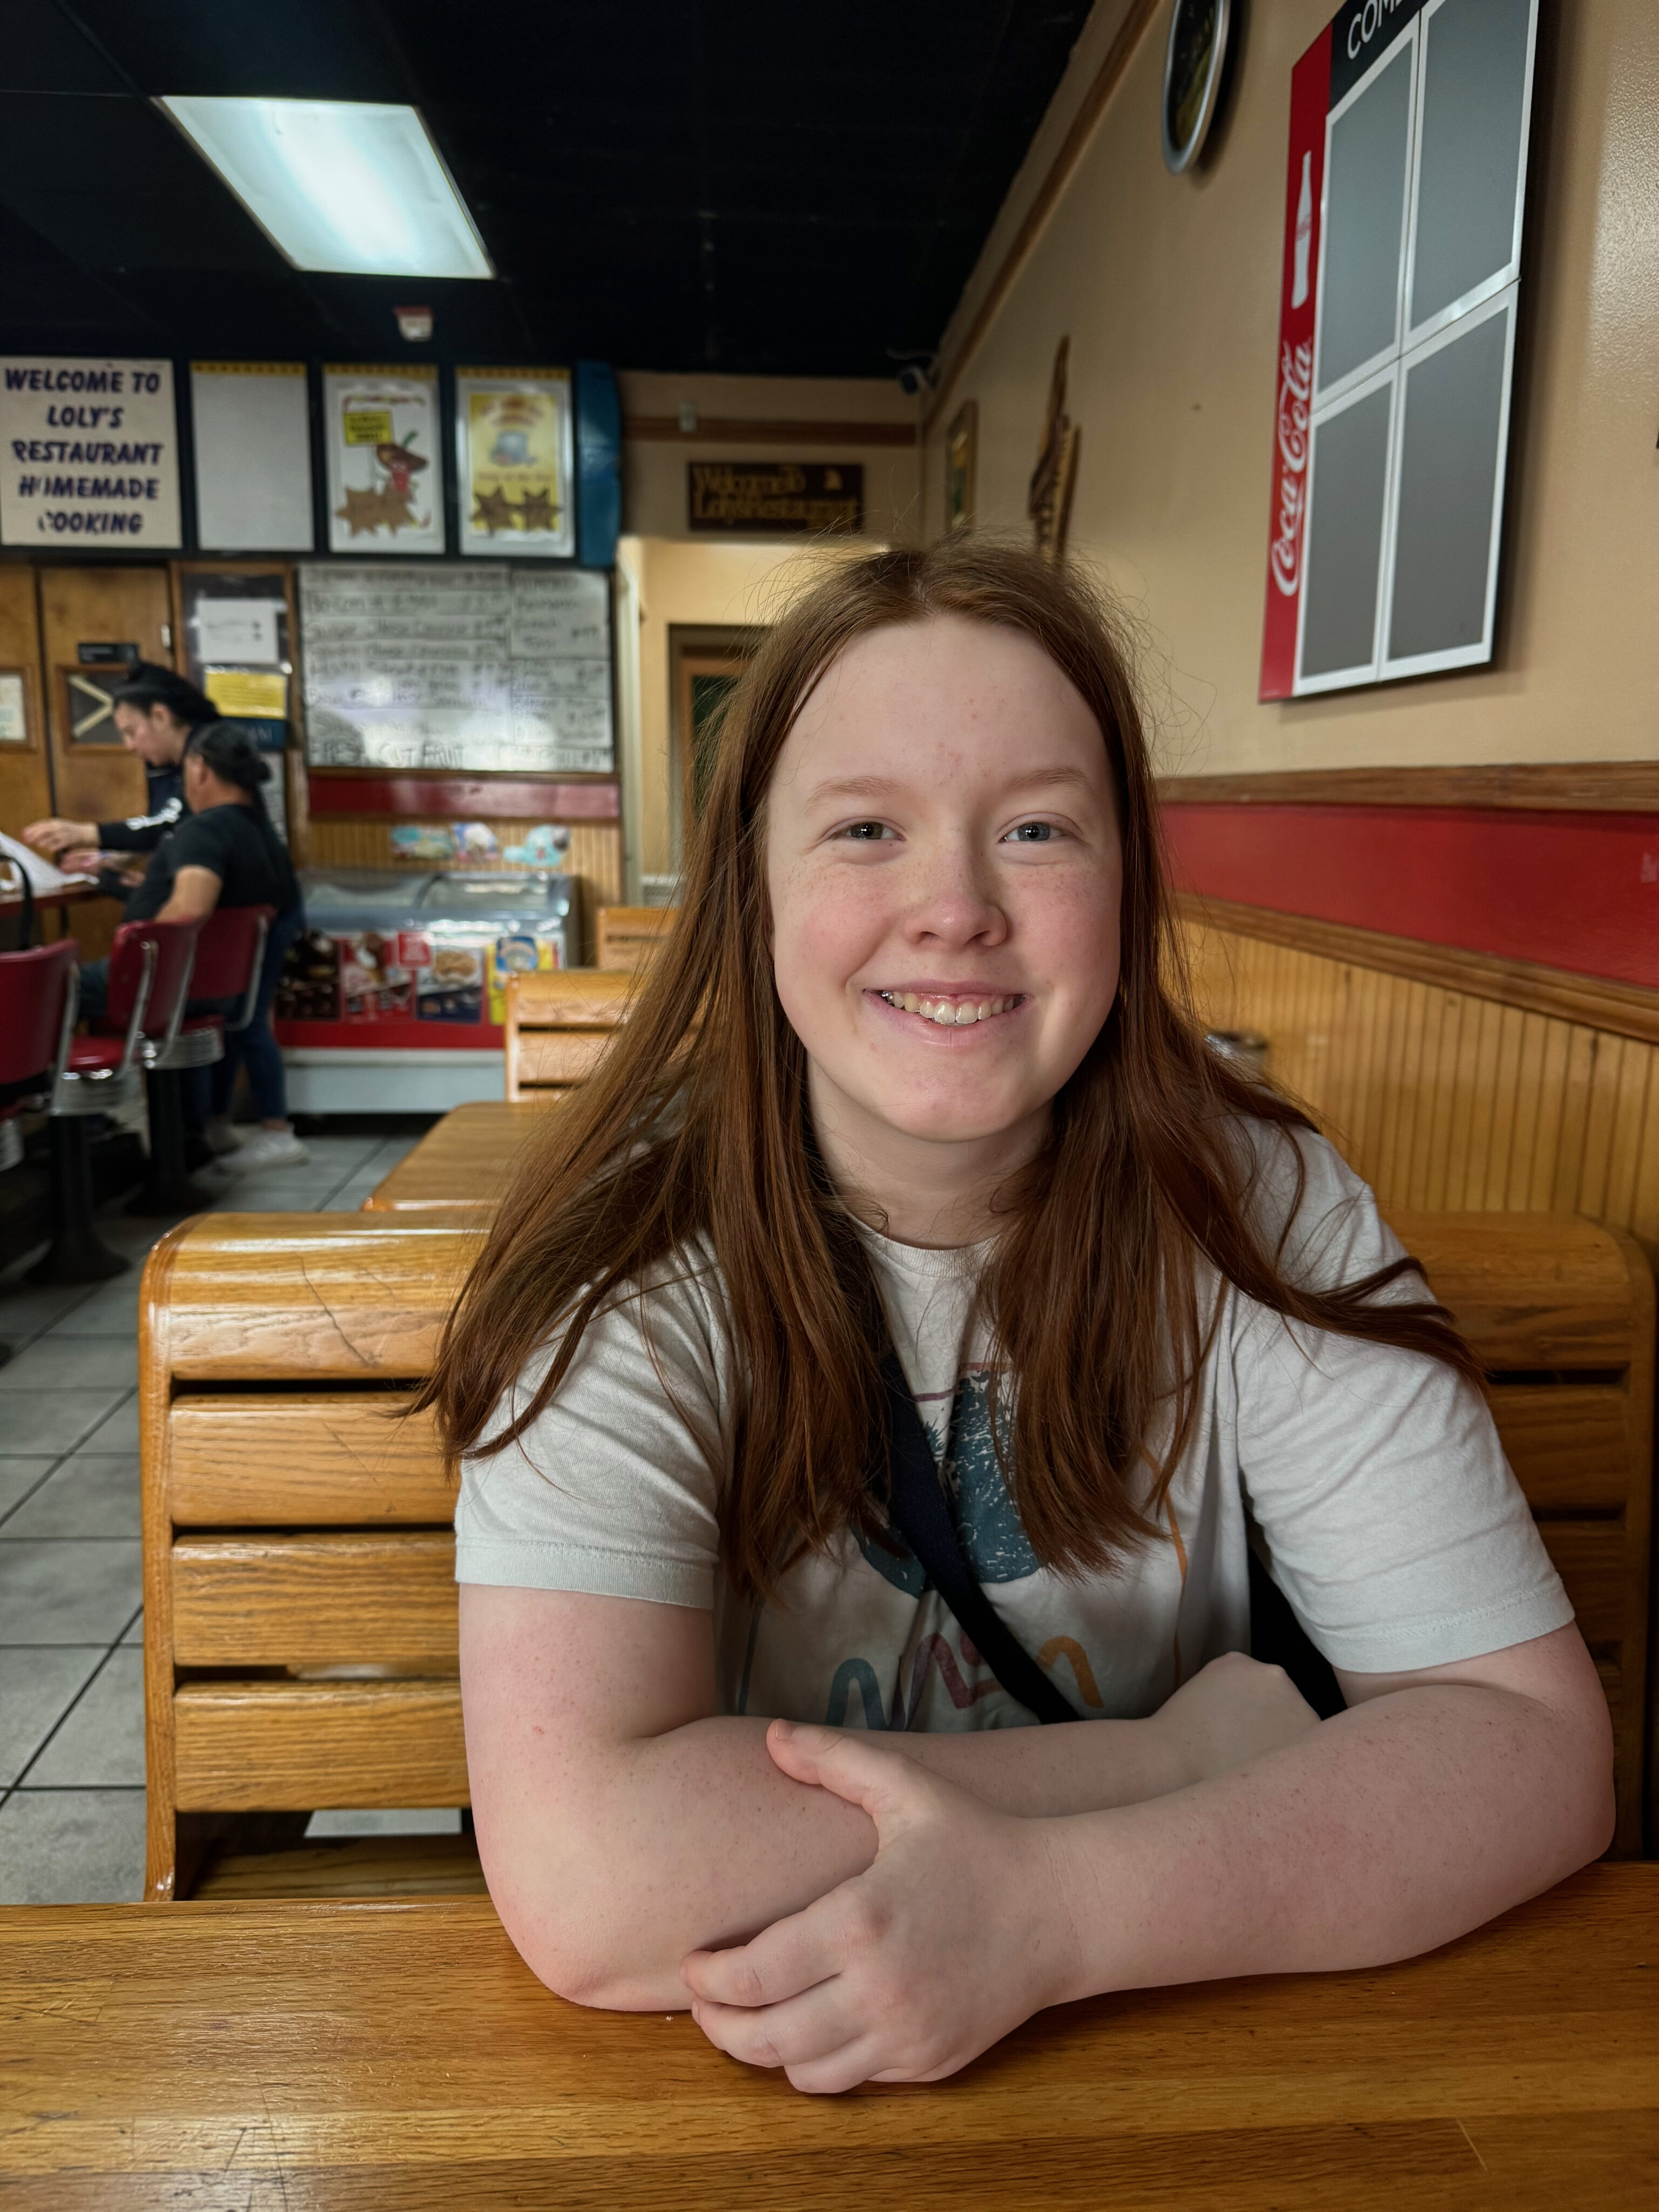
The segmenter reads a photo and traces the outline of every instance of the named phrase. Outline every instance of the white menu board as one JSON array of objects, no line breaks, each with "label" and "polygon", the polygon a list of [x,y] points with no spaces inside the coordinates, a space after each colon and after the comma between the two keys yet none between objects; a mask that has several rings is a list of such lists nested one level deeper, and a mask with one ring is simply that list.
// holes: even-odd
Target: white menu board
[{"label": "white menu board", "polygon": [[483,772],[611,773],[614,766],[609,583],[602,574],[574,569],[538,573],[474,562],[464,569],[413,565],[316,563],[300,567],[300,599],[307,758],[313,767],[362,766]]},{"label": "white menu board", "polygon": [[168,361],[25,356],[0,358],[0,543],[15,546],[82,545],[96,549],[135,544],[158,550],[181,545],[178,448],[172,366]]}]

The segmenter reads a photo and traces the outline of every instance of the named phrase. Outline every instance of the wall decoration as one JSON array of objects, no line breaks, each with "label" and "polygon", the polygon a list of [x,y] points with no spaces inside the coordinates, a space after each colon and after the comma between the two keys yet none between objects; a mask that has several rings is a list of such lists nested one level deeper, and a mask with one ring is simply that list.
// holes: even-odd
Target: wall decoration
[{"label": "wall decoration", "polygon": [[970,398],[962,404],[948,428],[945,448],[945,525],[946,532],[971,527],[975,515],[977,432],[977,403]]},{"label": "wall decoration", "polygon": [[212,551],[310,552],[314,547],[308,380],[303,362],[194,362],[190,371],[198,544]]},{"label": "wall decoration", "polygon": [[1232,26],[1230,0],[1175,0],[1167,40],[1161,105],[1161,135],[1164,164],[1173,174],[1185,171],[1199,158],[1217,110]]},{"label": "wall decoration", "polygon": [[570,842],[569,825],[542,823],[532,825],[526,833],[522,842],[508,845],[502,849],[501,859],[511,864],[559,871],[566,866]]},{"label": "wall decoration", "polygon": [[330,365],[324,371],[330,550],[362,554],[441,553],[445,548],[436,369]]},{"label": "wall decoration", "polygon": [[59,672],[64,688],[64,721],[71,744],[123,749],[120,733],[113,718],[113,691],[127,679],[125,665],[118,665],[97,673],[80,667],[63,667]]},{"label": "wall decoration", "polygon": [[1032,522],[1036,551],[1053,563],[1064,559],[1079,455],[1079,430],[1066,413],[1070,337],[1064,337],[1056,349],[1037,461],[1028,488],[1027,512]]},{"label": "wall decoration", "polygon": [[1293,69],[1281,278],[1278,393],[1260,697],[1277,699],[1479,664],[1492,656],[1538,0],[1347,0]]},{"label": "wall decoration", "polygon": [[688,527],[692,533],[767,535],[860,532],[863,526],[863,465],[742,461],[737,462],[694,462],[688,465]]},{"label": "wall decoration", "polygon": [[456,424],[462,553],[571,557],[576,550],[571,379],[565,369],[506,370],[460,369],[456,372]]},{"label": "wall decoration", "polygon": [[447,862],[455,857],[454,835],[449,824],[421,824],[399,823],[390,826],[390,838],[393,858],[398,861],[421,861]]},{"label": "wall decoration", "polygon": [[476,562],[471,568],[311,563],[300,567],[307,757],[311,765],[422,768],[472,771],[612,772],[614,764],[609,581],[603,574],[573,568],[539,569]]},{"label": "wall decoration", "polygon": [[0,358],[0,544],[20,546],[141,544],[147,550],[174,550],[181,546],[178,448],[172,365],[168,361],[10,356]]},{"label": "wall decoration", "polygon": [[288,677],[280,668],[214,665],[204,667],[200,685],[211,702],[228,718],[286,721],[288,711]]},{"label": "wall decoration", "polygon": [[24,674],[21,670],[0,670],[0,744],[21,746],[32,746],[32,738],[27,709],[27,696]]}]

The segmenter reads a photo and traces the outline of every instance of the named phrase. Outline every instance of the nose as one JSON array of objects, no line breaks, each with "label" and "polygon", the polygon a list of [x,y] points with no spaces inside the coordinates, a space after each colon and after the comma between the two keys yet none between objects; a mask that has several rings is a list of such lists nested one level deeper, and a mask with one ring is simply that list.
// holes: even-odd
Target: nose
[{"label": "nose", "polygon": [[993,871],[969,838],[939,839],[918,855],[913,900],[906,917],[905,932],[908,942],[921,948],[930,945],[942,947],[994,946],[1006,940],[1009,920],[998,897]]}]

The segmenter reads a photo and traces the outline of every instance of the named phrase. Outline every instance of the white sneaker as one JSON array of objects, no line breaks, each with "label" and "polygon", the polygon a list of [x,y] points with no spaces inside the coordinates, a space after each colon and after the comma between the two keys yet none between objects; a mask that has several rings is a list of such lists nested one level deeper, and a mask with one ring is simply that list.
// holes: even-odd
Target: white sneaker
[{"label": "white sneaker", "polygon": [[237,1176],[270,1168],[302,1164],[310,1158],[307,1148],[292,1131],[263,1129],[239,1144],[233,1153],[221,1159],[220,1165],[225,1170]]},{"label": "white sneaker", "polygon": [[210,1152],[217,1158],[222,1158],[240,1149],[242,1140],[229,1119],[209,1119],[204,1126],[203,1136]]}]

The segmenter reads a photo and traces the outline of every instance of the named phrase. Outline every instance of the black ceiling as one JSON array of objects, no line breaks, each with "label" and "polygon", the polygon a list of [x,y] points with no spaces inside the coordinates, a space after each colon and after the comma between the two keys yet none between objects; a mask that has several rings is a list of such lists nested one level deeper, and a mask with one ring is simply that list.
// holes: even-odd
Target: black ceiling
[{"label": "black ceiling", "polygon": [[[0,350],[565,362],[580,356],[666,371],[880,376],[936,344],[1087,15],[1086,0],[5,0],[0,88]],[[501,272],[495,283],[306,276],[290,269],[148,98],[185,92],[413,101],[423,111]],[[436,310],[434,344],[405,349],[390,309],[416,301]]]}]

